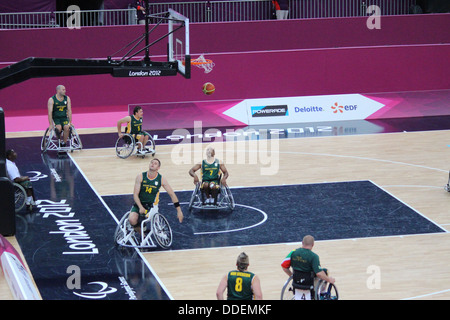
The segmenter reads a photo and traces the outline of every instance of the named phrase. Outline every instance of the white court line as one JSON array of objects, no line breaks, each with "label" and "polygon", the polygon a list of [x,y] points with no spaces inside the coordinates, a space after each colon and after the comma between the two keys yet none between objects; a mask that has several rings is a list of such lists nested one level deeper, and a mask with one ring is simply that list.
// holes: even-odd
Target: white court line
[{"label": "white court line", "polygon": [[245,207],[246,208],[253,209],[259,212],[263,215],[264,219],[259,222],[253,225],[252,225],[245,227],[234,229],[224,230],[205,232],[197,232],[193,234],[195,235],[214,234],[224,233],[228,233],[232,232],[241,231],[252,228],[256,227],[264,223],[267,219],[267,214],[263,211],[257,208],[249,206],[238,204],[234,204],[237,206]]},{"label": "white court line", "polygon": [[[104,206],[109,213],[116,222],[119,225],[119,221],[109,207],[98,193],[94,188],[84,173],[70,154],[68,152],[68,155],[71,160],[75,165],[84,178],[85,180]],[[135,248],[136,251],[141,258],[147,266],[157,281],[168,296],[170,300],[174,300],[172,296],[150,264],[146,258],[142,255],[141,251],[137,248]]]},{"label": "white court line", "polygon": [[433,221],[429,218],[409,205],[395,196],[391,193],[387,191],[372,181],[370,181],[370,182],[381,190],[385,192],[392,197],[401,203],[405,206],[409,208],[413,211],[415,212],[431,223],[433,224],[445,232],[447,233],[449,232],[445,229],[441,227],[441,225]]},{"label": "white court line", "polygon": [[439,291],[427,294],[417,296],[413,297],[405,298],[401,300],[409,300],[418,299],[431,296],[434,295],[440,294],[443,293],[450,292],[450,289],[446,289],[446,290]]},{"label": "white court line", "polygon": [[322,156],[334,157],[343,158],[351,158],[361,160],[375,161],[380,162],[384,162],[394,164],[410,166],[416,167],[424,169],[439,171],[444,172],[448,172],[448,170],[441,169],[429,167],[427,166],[419,165],[408,163],[397,161],[381,159],[365,157],[346,155],[327,154],[323,153],[309,153],[305,152],[285,151],[281,151],[278,153],[293,154],[301,154],[305,155]]},{"label": "white court line", "polygon": [[[321,156],[342,158],[346,158],[371,161],[382,162],[400,165],[411,166],[424,169],[437,171],[449,173],[447,169],[442,169],[425,166],[397,161],[381,159],[348,155],[329,154],[323,153],[311,153],[307,152],[287,151],[276,151],[280,154],[295,154],[302,155]],[[225,149],[221,152],[233,151],[234,152],[249,152],[260,153],[260,150]],[[98,156],[79,156],[76,158],[92,158],[111,157],[111,155],[102,155]],[[198,151],[192,150],[184,150],[184,152],[188,152],[193,153]],[[170,154],[173,152],[160,152],[157,154]],[[108,148],[102,148],[105,149],[110,149]]]}]

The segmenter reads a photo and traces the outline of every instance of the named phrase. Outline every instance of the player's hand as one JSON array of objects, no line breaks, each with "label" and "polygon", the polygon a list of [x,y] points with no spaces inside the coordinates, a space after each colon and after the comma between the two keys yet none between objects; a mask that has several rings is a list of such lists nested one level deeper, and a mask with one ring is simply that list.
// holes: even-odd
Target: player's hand
[{"label": "player's hand", "polygon": [[194,185],[197,185],[199,183],[199,179],[196,174],[194,177]]},{"label": "player's hand", "polygon": [[139,209],[139,213],[141,214],[145,214],[147,210],[143,207],[141,206]]},{"label": "player's hand", "polygon": [[227,186],[226,179],[225,178],[221,180],[221,184],[225,186]]},{"label": "player's hand", "polygon": [[180,207],[177,207],[177,216],[180,223],[182,223],[184,216]]},{"label": "player's hand", "polygon": [[118,133],[119,138],[122,138],[123,137],[123,133]]}]

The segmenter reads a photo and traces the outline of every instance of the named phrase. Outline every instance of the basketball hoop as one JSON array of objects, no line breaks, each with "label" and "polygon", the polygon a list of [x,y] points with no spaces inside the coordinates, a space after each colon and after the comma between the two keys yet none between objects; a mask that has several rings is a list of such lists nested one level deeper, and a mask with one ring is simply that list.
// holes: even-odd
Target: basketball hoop
[{"label": "basketball hoop", "polygon": [[191,65],[194,65],[199,68],[203,68],[205,73],[207,73],[211,72],[215,64],[214,63],[211,59],[204,59],[206,58],[202,55],[201,55],[196,59],[191,59]]}]

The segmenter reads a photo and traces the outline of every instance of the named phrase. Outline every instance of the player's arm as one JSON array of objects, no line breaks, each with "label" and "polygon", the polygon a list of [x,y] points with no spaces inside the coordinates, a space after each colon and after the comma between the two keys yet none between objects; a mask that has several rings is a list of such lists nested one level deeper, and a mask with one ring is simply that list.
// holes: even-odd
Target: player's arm
[{"label": "player's arm", "polygon": [[49,98],[48,103],[48,114],[49,128],[52,129],[53,127],[53,121],[52,117],[53,107],[53,99],[51,98]]},{"label": "player's arm", "polygon": [[320,260],[318,256],[316,255],[313,259],[312,263],[312,267],[314,272],[318,278],[319,278],[330,283],[334,283],[335,281],[335,279],[331,277],[329,277],[325,271],[320,267]]},{"label": "player's arm", "polygon": [[254,300],[262,300],[263,296],[262,297],[262,293],[259,276],[255,275],[252,281],[252,289],[254,296]]},{"label": "player's arm", "polygon": [[221,183],[224,185],[226,185],[226,181],[229,175],[229,174],[224,164],[220,164],[220,170],[222,171],[223,175],[222,174],[222,179]]},{"label": "player's arm", "polygon": [[121,131],[122,131],[122,127],[121,129],[123,123],[127,123],[131,122],[131,117],[129,116],[127,116],[121,119],[117,122],[117,129],[119,137],[122,137],[123,135]]},{"label": "player's arm", "polygon": [[71,122],[72,124],[72,116],[71,101],[70,97],[67,96],[67,116],[70,124]]},{"label": "player's arm", "polygon": [[293,251],[291,251],[282,262],[281,265],[283,271],[290,277],[292,274],[291,269],[290,271],[291,263],[291,256]]},{"label": "player's arm", "polygon": [[177,216],[180,223],[182,222],[184,217],[182,211],[177,197],[171,186],[169,184],[167,180],[163,177],[162,180],[162,187],[166,190],[172,201],[177,211]]},{"label": "player's arm", "polygon": [[327,274],[323,270],[317,273],[316,274],[317,277],[323,280],[332,284],[336,283],[335,282],[335,279],[333,277],[327,276]]},{"label": "player's arm", "polygon": [[200,163],[195,165],[189,170],[189,172],[190,176],[194,178],[194,184],[195,184],[199,183],[199,179],[196,173],[196,171],[197,171],[201,168],[201,164]]},{"label": "player's arm", "polygon": [[224,294],[225,290],[227,287],[227,275],[225,275],[221,280],[218,287],[216,292],[216,296],[218,300],[224,300]]},{"label": "player's arm", "polygon": [[145,209],[142,204],[139,198],[139,196],[142,180],[142,174],[140,174],[136,177],[135,184],[133,193],[133,197],[134,201],[138,207],[139,209],[140,214],[144,214],[145,213]]}]

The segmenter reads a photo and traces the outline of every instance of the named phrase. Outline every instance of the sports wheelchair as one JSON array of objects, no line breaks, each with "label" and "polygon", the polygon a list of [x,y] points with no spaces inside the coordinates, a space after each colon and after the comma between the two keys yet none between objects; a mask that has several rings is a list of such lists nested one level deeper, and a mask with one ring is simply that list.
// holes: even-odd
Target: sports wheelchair
[{"label": "sports wheelchair", "polygon": [[205,201],[202,200],[202,195],[201,184],[199,181],[196,185],[191,197],[189,204],[189,210],[193,209],[192,208],[201,210],[204,209],[211,209],[216,210],[225,209],[229,209],[233,211],[235,207],[235,202],[232,194],[228,186],[220,183],[219,187],[219,191],[217,195],[217,200],[216,204],[208,201],[214,201],[214,199],[212,198],[205,199]]},{"label": "sports wheelchair", "polygon": [[146,218],[141,222],[140,229],[140,234],[136,232],[129,222],[129,217],[130,211],[129,211],[123,215],[115,231],[114,237],[115,243],[123,247],[142,248],[154,248],[158,246],[164,249],[168,249],[172,243],[172,230],[166,218],[158,212],[158,206],[156,205],[146,212]]},{"label": "sports wheelchair", "polygon": [[[139,140],[140,134],[123,133],[123,136],[118,138],[115,145],[116,154],[119,158],[126,159],[134,153],[139,157],[145,158],[145,154],[149,153],[153,156],[155,154],[155,150],[156,146],[153,137],[147,133],[149,137],[146,145],[144,147]],[[143,150],[142,152],[137,152],[138,149]],[[136,147],[139,146],[139,148]]]},{"label": "sports wheelchair", "polygon": [[45,152],[49,150],[53,151],[64,152],[78,150],[82,150],[82,143],[78,134],[74,126],[70,123],[69,132],[69,136],[67,140],[67,146],[61,146],[62,141],[62,137],[64,133],[63,130],[60,134],[60,138],[59,139],[55,129],[51,130],[47,128],[41,141],[41,152]]},{"label": "sports wheelchair", "polygon": [[14,182],[13,183],[14,190],[15,204],[15,212],[20,212],[18,211],[22,210],[26,203],[27,193],[24,187],[18,183]]},{"label": "sports wheelchair", "polygon": [[325,281],[321,279],[315,278],[313,285],[309,286],[303,286],[293,283],[293,276],[291,275],[288,279],[283,286],[281,293],[281,300],[295,300],[295,290],[302,290],[302,295],[301,297],[305,300],[338,300],[339,296],[337,288],[335,285]]}]

